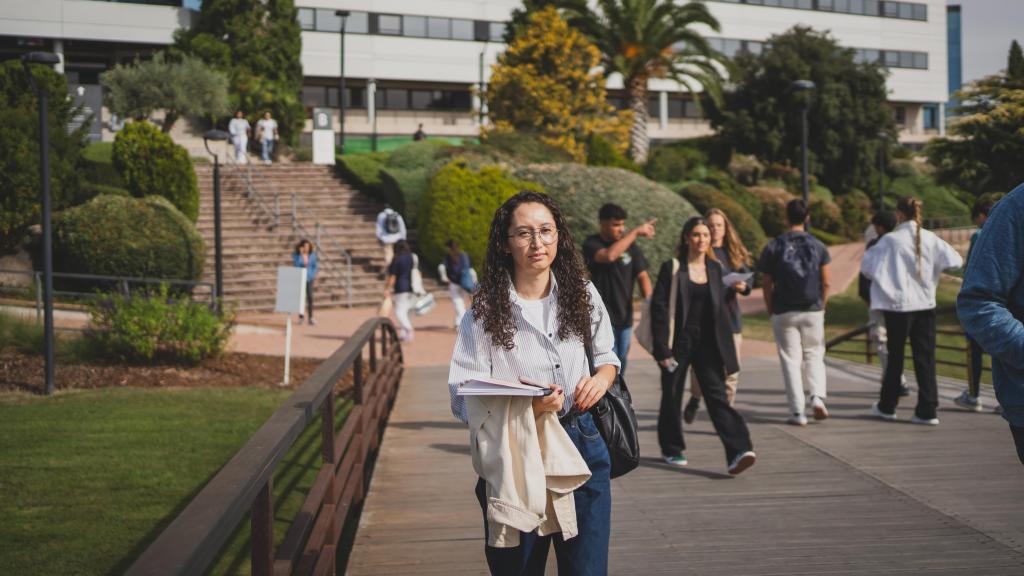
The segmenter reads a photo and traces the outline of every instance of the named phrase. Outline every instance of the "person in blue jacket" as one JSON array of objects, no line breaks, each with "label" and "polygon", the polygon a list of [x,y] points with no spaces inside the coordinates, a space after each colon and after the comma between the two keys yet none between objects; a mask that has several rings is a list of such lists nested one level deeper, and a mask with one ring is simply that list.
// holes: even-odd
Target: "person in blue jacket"
[{"label": "person in blue jacket", "polygon": [[[318,271],[318,262],[314,247],[310,241],[306,239],[302,239],[296,244],[293,256],[293,262],[295,267],[307,268],[306,287],[306,308],[308,315],[310,325],[315,325],[316,323],[313,317],[313,312],[314,298],[313,294],[314,288],[314,281]],[[304,320],[304,315],[299,315],[299,323],[302,324]]]},{"label": "person in blue jacket", "polygon": [[958,316],[965,330],[992,358],[993,383],[1003,416],[1009,423],[1020,461],[1024,464],[1024,184],[1021,184],[995,205],[973,247],[957,302]]}]

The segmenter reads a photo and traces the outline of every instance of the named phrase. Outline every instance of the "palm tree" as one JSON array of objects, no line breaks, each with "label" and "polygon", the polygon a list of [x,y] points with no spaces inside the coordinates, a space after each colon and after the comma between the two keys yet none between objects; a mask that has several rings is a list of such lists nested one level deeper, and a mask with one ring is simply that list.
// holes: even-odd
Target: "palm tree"
[{"label": "palm tree", "polygon": [[[647,105],[648,81],[653,78],[673,79],[693,95],[695,82],[717,103],[721,100],[722,71],[732,69],[728,59],[710,47],[706,39],[693,27],[704,24],[716,32],[721,28],[702,1],[677,4],[672,0],[596,0],[596,11],[584,0],[564,0],[561,4],[570,23],[589,37],[601,51],[606,74],[619,73],[623,76],[629,107],[635,116],[630,132],[630,154],[637,163],[646,161],[650,144],[647,129],[648,109]],[[696,100],[699,110],[700,98]]]}]

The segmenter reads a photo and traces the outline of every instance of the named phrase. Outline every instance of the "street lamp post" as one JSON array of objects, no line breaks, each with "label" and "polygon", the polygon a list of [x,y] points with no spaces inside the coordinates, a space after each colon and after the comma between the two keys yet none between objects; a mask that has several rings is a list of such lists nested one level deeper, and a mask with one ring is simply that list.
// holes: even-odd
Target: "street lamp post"
[{"label": "street lamp post", "polygon": [[880,141],[879,152],[879,162],[878,171],[879,169],[878,185],[879,189],[878,194],[878,212],[884,211],[885,207],[884,201],[885,189],[884,181],[885,173],[885,165],[886,149],[889,139],[889,134],[881,130],[878,135]]},{"label": "street lamp post", "polygon": [[30,83],[38,99],[39,119],[39,131],[42,225],[44,274],[44,345],[45,367],[45,394],[51,395],[55,388],[53,297],[52,223],[51,218],[51,209],[48,128],[48,93],[45,87],[40,87],[36,82],[30,70],[30,64],[44,64],[50,66],[60,63],[60,58],[56,54],[41,52],[32,52],[22,55],[21,60]]},{"label": "street lamp post", "polygon": [[[804,99],[802,104],[801,113],[801,143],[802,165],[801,174],[802,196],[805,205],[809,206],[808,152],[808,118],[809,104],[808,99]],[[794,93],[805,92],[811,92],[816,88],[815,84],[809,80],[796,80],[790,85]],[[810,223],[808,222],[807,228],[810,229]]]},{"label": "street lamp post", "polygon": [[208,153],[212,155],[214,159],[213,182],[214,227],[215,245],[215,289],[216,307],[218,311],[222,310],[224,294],[223,289],[223,272],[221,214],[220,180],[219,165],[219,156],[210,149],[209,141],[227,141],[230,136],[227,132],[214,129],[204,133],[204,145]]},{"label": "street lamp post", "polygon": [[347,18],[351,13],[347,10],[336,10],[334,14],[340,18],[340,49],[339,53],[340,63],[339,86],[338,104],[339,106],[339,125],[340,129],[339,140],[339,151],[343,156],[345,149],[345,113],[344,108],[345,86],[345,31]]},{"label": "street lamp post", "polygon": [[478,121],[481,128],[484,124],[485,118],[484,105],[485,107],[485,93],[486,89],[485,84],[485,63],[488,41],[484,39],[484,45],[479,56],[479,102]]}]

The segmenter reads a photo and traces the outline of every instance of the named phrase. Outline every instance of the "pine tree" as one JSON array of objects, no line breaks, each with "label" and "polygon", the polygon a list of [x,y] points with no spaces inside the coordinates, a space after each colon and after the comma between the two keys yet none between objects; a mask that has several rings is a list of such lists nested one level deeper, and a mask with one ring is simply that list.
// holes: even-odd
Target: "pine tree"
[{"label": "pine tree", "polygon": [[1024,52],[1018,42],[1015,39],[1011,44],[1008,57],[1007,76],[1008,79],[1015,82],[1024,82]]},{"label": "pine tree", "polygon": [[259,116],[265,111],[270,111],[278,121],[281,139],[293,144],[303,125],[305,113],[300,98],[303,79],[301,64],[301,33],[293,0],[204,0],[197,23],[190,29],[177,31],[175,41],[175,51],[196,56],[229,76],[229,99],[233,110],[241,110],[250,115]]}]

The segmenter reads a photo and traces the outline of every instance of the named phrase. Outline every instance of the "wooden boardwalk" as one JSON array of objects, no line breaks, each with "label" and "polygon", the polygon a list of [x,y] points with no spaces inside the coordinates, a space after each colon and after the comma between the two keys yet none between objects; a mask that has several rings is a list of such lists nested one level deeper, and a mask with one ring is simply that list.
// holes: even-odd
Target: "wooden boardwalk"
[{"label": "wooden boardwalk", "polygon": [[[778,362],[769,358],[745,359],[738,404],[751,426],[759,464],[738,479],[726,476],[723,451],[704,412],[687,431],[689,467],[678,469],[659,464],[655,428],[658,388],[656,367],[648,360],[631,361],[628,378],[639,414],[644,462],[638,470],[613,482],[611,574],[778,575],[809,574],[875,574],[1024,575],[1024,469],[1017,460],[1007,426],[1000,416],[957,411],[950,400],[960,390],[942,389],[941,425],[936,428],[871,420],[865,414],[878,389],[872,381],[834,368],[829,368],[830,420],[799,429],[784,424],[785,402]],[[447,366],[408,369],[385,436],[347,572],[354,575],[415,574],[487,574],[482,549],[482,516],[472,492],[476,479],[469,460],[466,428],[450,416],[446,386]],[[905,401],[898,414],[908,420],[914,403]]]}]

